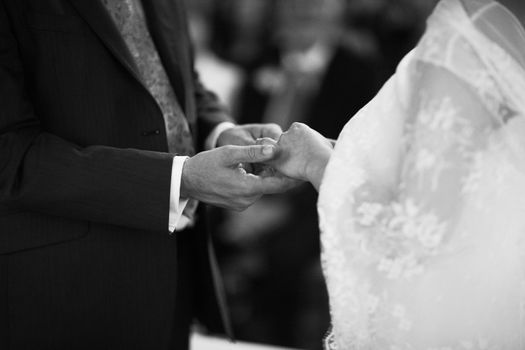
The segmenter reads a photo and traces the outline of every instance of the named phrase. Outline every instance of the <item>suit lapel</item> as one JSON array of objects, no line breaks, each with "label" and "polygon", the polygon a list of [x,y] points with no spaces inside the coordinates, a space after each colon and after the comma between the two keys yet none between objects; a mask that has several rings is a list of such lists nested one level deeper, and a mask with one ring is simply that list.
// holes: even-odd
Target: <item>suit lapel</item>
[{"label": "suit lapel", "polygon": [[[142,2],[148,23],[148,27],[165,69],[169,77],[172,86],[183,109],[188,112],[188,92],[187,88],[191,86],[192,72],[191,59],[187,48],[190,47],[186,24],[185,10],[178,0],[148,0]],[[191,120],[191,114],[186,116]]]},{"label": "suit lapel", "polygon": [[[179,0],[148,0],[142,2],[148,23],[148,27],[165,69],[181,106],[186,113],[187,120],[191,123],[195,120],[194,106],[192,94],[193,67],[189,50],[190,45],[184,8]],[[124,40],[103,4],[98,0],[69,0],[81,16],[88,24],[109,50],[124,67],[143,86],[147,89],[144,85],[139,71],[134,60],[129,51]]]},{"label": "suit lapel", "polygon": [[81,17],[84,19],[118,61],[142,84],[142,80],[133,58],[130,53],[122,37],[113,22],[110,15],[99,0],[69,0],[76,9]]}]

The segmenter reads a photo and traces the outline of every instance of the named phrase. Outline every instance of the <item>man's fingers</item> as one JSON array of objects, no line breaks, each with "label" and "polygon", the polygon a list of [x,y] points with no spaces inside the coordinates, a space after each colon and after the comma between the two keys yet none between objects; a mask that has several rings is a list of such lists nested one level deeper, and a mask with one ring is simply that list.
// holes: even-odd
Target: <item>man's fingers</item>
[{"label": "man's fingers", "polygon": [[252,174],[247,175],[249,185],[254,192],[254,193],[267,194],[273,194],[282,193],[295,187],[304,182],[297,180],[293,179],[283,176],[270,176],[268,177],[256,176]]},{"label": "man's fingers", "polygon": [[278,140],[282,133],[283,132],[280,126],[276,124],[272,123],[268,124],[263,124],[262,134],[261,136],[266,138],[270,138],[276,140]]},{"label": "man's fingers", "polygon": [[256,144],[259,145],[271,145],[275,146],[277,145],[277,141],[271,138],[265,137],[264,138],[260,138],[256,140]]},{"label": "man's fingers", "polygon": [[274,156],[276,151],[276,147],[272,145],[254,145],[252,146],[231,146],[225,147],[224,152],[226,152],[226,160],[229,165],[233,165],[244,162],[251,163],[258,163],[267,161],[271,160]]}]

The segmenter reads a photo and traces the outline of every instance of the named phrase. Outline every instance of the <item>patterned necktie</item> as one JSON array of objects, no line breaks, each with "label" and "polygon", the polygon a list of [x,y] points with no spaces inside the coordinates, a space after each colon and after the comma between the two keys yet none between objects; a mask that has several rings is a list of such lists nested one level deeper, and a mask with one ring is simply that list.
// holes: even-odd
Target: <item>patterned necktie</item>
[{"label": "patterned necktie", "polygon": [[[160,107],[164,118],[169,152],[174,154],[191,156],[195,154],[194,144],[189,126],[175,94],[147,26],[146,17],[140,0],[103,0],[103,3],[110,14],[117,28],[121,34],[138,68],[143,82]],[[183,213],[192,223],[198,202],[190,199]]]}]

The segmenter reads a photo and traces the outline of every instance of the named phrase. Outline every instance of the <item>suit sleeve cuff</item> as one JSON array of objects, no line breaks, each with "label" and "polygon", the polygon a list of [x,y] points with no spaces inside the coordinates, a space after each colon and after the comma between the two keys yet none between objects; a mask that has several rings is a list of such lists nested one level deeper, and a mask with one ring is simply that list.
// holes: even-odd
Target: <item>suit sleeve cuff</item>
[{"label": "suit sleeve cuff", "polygon": [[236,126],[234,125],[236,124],[229,122],[221,122],[216,126],[208,136],[205,141],[205,145],[204,145],[206,150],[210,150],[216,147],[216,144],[220,134],[226,130],[230,129]]},{"label": "suit sleeve cuff", "polygon": [[174,232],[184,225],[183,218],[182,214],[188,202],[188,198],[180,198],[180,192],[181,180],[184,163],[189,157],[183,156],[175,156],[173,160],[172,169],[171,179],[170,194],[170,201],[169,224],[168,228],[170,233]]}]

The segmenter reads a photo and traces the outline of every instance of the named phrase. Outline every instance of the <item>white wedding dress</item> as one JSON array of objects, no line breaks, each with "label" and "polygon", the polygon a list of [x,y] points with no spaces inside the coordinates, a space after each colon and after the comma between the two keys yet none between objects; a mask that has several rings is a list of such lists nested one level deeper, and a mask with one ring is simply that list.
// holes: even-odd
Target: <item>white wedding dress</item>
[{"label": "white wedding dress", "polygon": [[340,350],[366,349],[384,350],[525,350],[525,32],[516,18],[506,8],[490,0],[442,0],[429,19],[427,29],[420,43],[400,64],[396,73],[385,85],[378,95],[349,122],[341,133],[321,186],[318,206],[322,233],[322,260],[330,298],[333,328],[329,347]]}]

